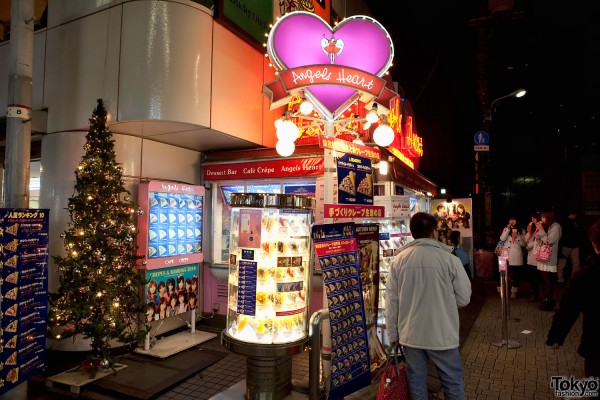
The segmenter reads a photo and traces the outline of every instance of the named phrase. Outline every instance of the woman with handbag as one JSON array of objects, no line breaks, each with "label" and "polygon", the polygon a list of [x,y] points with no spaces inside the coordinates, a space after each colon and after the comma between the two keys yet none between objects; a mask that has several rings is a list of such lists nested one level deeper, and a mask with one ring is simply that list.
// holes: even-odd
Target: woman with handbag
[{"label": "woman with handbag", "polygon": [[537,232],[534,237],[540,240],[540,244],[536,253],[537,267],[542,276],[543,292],[544,297],[540,306],[540,310],[545,311],[553,311],[556,304],[553,296],[557,270],[558,258],[558,244],[562,234],[562,228],[556,221],[556,217],[554,211],[545,211],[541,213],[541,220],[536,224]]},{"label": "woman with handbag", "polygon": [[517,227],[515,217],[509,217],[509,224],[504,228],[499,241],[503,242],[503,249],[508,259],[508,273],[511,283],[511,298],[516,299],[524,268],[523,265],[523,249],[525,243]]},{"label": "woman with handbag", "polygon": [[529,302],[536,302],[540,301],[539,295],[540,283],[540,273],[537,268],[536,252],[537,252],[541,240],[535,238],[537,231],[537,222],[541,220],[539,213],[533,212],[531,215],[531,220],[526,228],[524,240],[526,245],[527,255],[527,265],[525,265],[525,272],[526,279],[530,281],[531,291],[532,293],[528,299]]}]

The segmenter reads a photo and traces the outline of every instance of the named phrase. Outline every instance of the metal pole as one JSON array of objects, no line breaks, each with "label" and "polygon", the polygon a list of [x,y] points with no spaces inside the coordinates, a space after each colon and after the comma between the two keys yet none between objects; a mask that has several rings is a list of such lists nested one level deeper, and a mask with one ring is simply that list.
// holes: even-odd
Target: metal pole
[{"label": "metal pole", "polygon": [[193,309],[191,311],[191,333],[195,333],[196,329],[196,311],[197,310]]},{"label": "metal pole", "polygon": [[34,0],[12,0],[9,63],[7,125],[7,135],[5,155],[5,186],[4,207],[29,208],[29,192],[31,128],[32,84],[33,58]]},{"label": "metal pole", "polygon": [[506,288],[507,287],[506,280],[506,270],[502,270],[504,271],[500,271],[500,284],[501,288],[500,292],[501,298],[501,305],[502,327],[502,339],[500,342],[496,342],[492,343],[493,346],[500,347],[506,345],[508,349],[512,349],[520,347],[522,345],[518,342],[513,340],[508,340],[508,319],[507,306],[508,298]]},{"label": "metal pole", "polygon": [[311,317],[309,327],[309,399],[314,400],[319,399],[322,392],[321,388],[320,369],[321,328],[321,324],[324,320],[329,319],[329,311],[326,309],[322,309],[315,312]]}]

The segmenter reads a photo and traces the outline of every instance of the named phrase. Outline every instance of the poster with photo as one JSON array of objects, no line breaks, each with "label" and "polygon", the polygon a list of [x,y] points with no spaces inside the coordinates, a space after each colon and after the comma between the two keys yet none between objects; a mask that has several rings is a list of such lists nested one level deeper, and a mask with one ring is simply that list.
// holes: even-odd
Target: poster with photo
[{"label": "poster with photo", "polygon": [[470,276],[473,277],[473,230],[472,207],[472,198],[460,198],[458,199],[433,199],[431,202],[431,212],[438,222],[438,240],[450,245],[450,235],[452,231],[458,231],[460,234],[460,246],[469,257],[469,264]]},{"label": "poster with photo", "polygon": [[8,391],[45,370],[46,326],[48,297],[47,290],[49,209],[0,209],[0,316],[1,320],[0,331],[0,395]]},{"label": "poster with photo", "polygon": [[373,177],[371,159],[349,154],[345,154],[337,158],[338,196],[338,204],[373,205]]},{"label": "poster with photo", "polygon": [[145,301],[147,306],[146,315],[146,321],[151,322],[155,320],[164,319],[199,307],[201,293],[198,291],[202,284],[199,280],[199,264],[191,264],[146,271],[146,278],[148,281],[145,288]]},{"label": "poster with photo", "polygon": [[330,315],[331,339],[332,346],[331,361],[331,381],[330,398],[341,398],[371,384],[371,376],[367,326],[360,274],[358,247],[356,236],[355,224],[350,222],[330,224],[312,225],[312,236],[316,255],[323,273],[323,283],[326,294]]}]

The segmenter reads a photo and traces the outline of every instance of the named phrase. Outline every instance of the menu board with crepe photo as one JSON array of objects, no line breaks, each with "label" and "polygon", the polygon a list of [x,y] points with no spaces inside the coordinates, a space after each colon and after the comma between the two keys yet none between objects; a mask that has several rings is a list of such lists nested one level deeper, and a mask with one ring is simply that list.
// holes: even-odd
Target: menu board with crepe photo
[{"label": "menu board with crepe photo", "polygon": [[373,177],[371,161],[369,158],[362,157],[350,154],[345,154],[337,158],[338,194],[338,204],[348,204],[373,205]]},{"label": "menu board with crepe photo", "polygon": [[205,188],[201,186],[197,186],[173,182],[148,181],[140,183],[138,204],[143,212],[139,217],[138,224],[140,232],[137,237],[137,243],[140,250],[146,255],[142,262],[141,268],[150,270],[192,263],[199,263],[203,261],[203,216]]},{"label": "menu board with crepe photo", "polygon": [[330,398],[341,398],[371,384],[371,370],[367,327],[366,323],[365,306],[360,276],[359,253],[356,235],[356,228],[354,222],[329,224],[313,225],[312,236],[316,255],[323,271],[323,285],[326,295],[330,317],[331,337],[331,381]]},{"label": "menu board with crepe photo", "polygon": [[0,396],[35,375],[45,371],[45,361],[47,304],[48,236],[48,209],[0,209],[0,303],[1,307],[0,340]]}]

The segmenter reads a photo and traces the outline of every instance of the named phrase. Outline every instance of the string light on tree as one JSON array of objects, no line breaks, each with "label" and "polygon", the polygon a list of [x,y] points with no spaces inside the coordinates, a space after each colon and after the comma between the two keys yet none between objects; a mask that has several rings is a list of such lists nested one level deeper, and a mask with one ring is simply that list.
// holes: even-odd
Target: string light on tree
[{"label": "string light on tree", "polygon": [[[128,345],[136,345],[141,342],[148,329],[141,320],[145,307],[141,294],[145,281],[134,266],[139,257],[132,239],[137,233],[134,223],[137,217],[138,207],[124,187],[123,170],[117,162],[112,135],[107,126],[107,114],[101,98],[92,115],[81,162],[75,171],[74,193],[66,207],[71,217],[67,228],[61,235],[67,255],[54,257],[60,276],[61,285],[58,292],[50,294],[48,328],[52,338],[63,339],[77,334],[91,341],[92,353],[87,368],[114,368],[115,363],[110,350],[115,341]],[[121,298],[127,301],[114,301]]]}]

